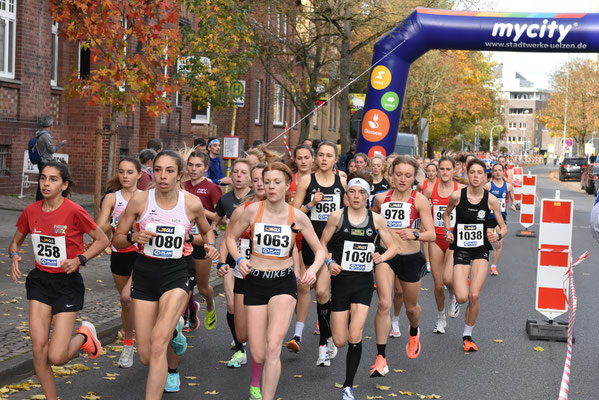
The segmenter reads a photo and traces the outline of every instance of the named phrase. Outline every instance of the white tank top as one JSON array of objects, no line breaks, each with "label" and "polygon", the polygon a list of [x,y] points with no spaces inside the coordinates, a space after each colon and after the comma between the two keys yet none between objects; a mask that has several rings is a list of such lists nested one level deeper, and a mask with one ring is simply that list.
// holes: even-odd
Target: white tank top
[{"label": "white tank top", "polygon": [[[111,223],[113,238],[121,215],[125,210],[129,202],[123,198],[122,194],[122,190],[118,190],[115,194],[115,203],[113,211],[111,215]],[[117,250],[114,246],[110,245],[113,252],[127,252],[136,250],[134,245],[133,245],[123,250]]]},{"label": "white tank top", "polygon": [[148,191],[148,200],[146,208],[138,223],[138,230],[155,232],[158,235],[144,245],[138,245],[139,252],[144,255],[151,258],[170,259],[178,259],[182,257],[183,248],[192,226],[192,224],[186,213],[184,195],[183,191],[178,191],[178,201],[175,207],[170,210],[161,209],[157,204],[155,198],[155,188]]}]

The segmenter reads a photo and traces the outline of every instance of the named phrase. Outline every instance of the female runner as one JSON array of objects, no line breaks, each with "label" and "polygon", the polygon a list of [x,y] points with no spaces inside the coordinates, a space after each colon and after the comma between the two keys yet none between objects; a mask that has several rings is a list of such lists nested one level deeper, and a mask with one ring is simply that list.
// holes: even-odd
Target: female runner
[{"label": "female runner", "polygon": [[[77,355],[80,349],[86,351],[91,359],[97,358],[101,351],[101,344],[97,337],[94,325],[84,320],[75,335],[72,334],[78,313],[83,307],[85,288],[79,269],[90,259],[96,256],[109,245],[109,240],[84,209],[67,198],[72,183],[68,166],[56,161],[49,161],[40,172],[39,183],[44,199],[26,207],[16,223],[17,229],[9,248],[9,252],[12,265],[12,278],[16,283],[22,276],[19,265],[22,258],[17,254],[27,235],[31,234],[35,260],[35,268],[29,272],[25,281],[29,306],[29,326],[32,343],[34,369],[40,383],[46,399],[53,400],[58,399],[51,365],[64,365]],[[83,237],[86,232],[94,241],[85,252]],[[51,326],[52,335],[49,341]]]},{"label": "female runner", "polygon": [[[167,348],[169,344],[177,355],[182,355],[187,347],[186,339],[181,333],[183,321],[182,314],[188,301],[189,283],[188,265],[183,255],[183,244],[189,237],[193,222],[197,225],[206,243],[204,247],[209,258],[215,259],[219,256],[214,243],[214,235],[208,223],[200,200],[196,197],[179,189],[179,181],[183,173],[183,160],[178,153],[167,150],[158,154],[154,160],[153,171],[157,187],[146,192],[136,193],[130,201],[117,228],[113,244],[118,250],[137,243],[140,254],[135,262],[132,278],[131,293],[133,304],[136,336],[139,356],[142,363],[150,366],[146,388],[146,399],[161,399],[167,377]],[[135,233],[130,232],[135,224],[137,229]]]},{"label": "female runner", "polygon": [[[305,177],[299,184],[293,206],[308,214],[317,235],[320,236],[326,225],[326,221],[331,212],[341,209],[344,199],[346,184],[345,180],[333,172],[337,159],[337,146],[333,143],[324,141],[319,144],[316,161],[317,169],[315,173]],[[330,366],[330,360],[336,356],[337,350],[333,342],[330,326],[331,303],[330,298],[330,276],[327,270],[322,267],[317,278],[316,293],[318,319],[320,330],[319,353],[316,365],[321,366]],[[302,241],[302,258],[305,265],[313,265],[315,261],[314,254],[308,246],[303,247],[306,241]]]},{"label": "female runner", "polygon": [[[294,334],[292,339],[286,343],[286,347],[291,351],[297,353],[300,351],[300,345],[302,338],[303,331],[310,307],[311,302],[310,287],[300,284],[298,287],[298,297],[296,313],[296,320]],[[294,157],[293,162],[297,171],[293,175],[293,179],[290,188],[291,197],[290,202],[293,202],[296,196],[298,182],[301,182],[303,179],[311,174],[314,161],[314,153],[312,147],[303,144],[297,146],[294,150]],[[298,251],[301,251],[302,234],[296,235],[296,246]],[[306,270],[302,260],[300,260],[299,269],[300,267],[300,276]]]},{"label": "female runner", "polygon": [[[215,206],[222,195],[222,189],[204,176],[205,173],[210,164],[210,159],[207,153],[198,151],[192,151],[187,158],[187,170],[190,180],[184,182],[184,189],[188,192],[196,196],[201,200],[208,223],[211,224],[217,217]],[[193,245],[193,251],[192,255],[195,262],[196,276],[197,274],[196,283],[199,293],[203,296],[206,301],[207,309],[204,322],[206,330],[212,330],[215,326],[217,320],[214,303],[214,291],[212,287],[209,283],[211,264],[210,260],[206,258],[206,254],[203,246]],[[193,300],[193,294],[191,294],[189,304],[189,328],[195,330],[200,325],[197,316],[199,309],[199,303]],[[192,229],[192,233],[197,234],[197,229],[194,225]]]},{"label": "female runner", "polygon": [[[134,353],[133,342],[133,318],[131,312],[131,274],[137,254],[135,245],[131,245],[125,249],[119,251],[113,245],[110,259],[111,263],[111,270],[117,291],[120,295],[122,328],[124,334],[123,349],[117,365],[122,368],[128,368],[132,366]],[[137,186],[138,181],[141,177],[142,165],[136,157],[124,157],[119,162],[117,175],[107,182],[108,189],[115,192],[106,194],[97,223],[104,233],[111,231],[113,236],[119,221],[119,217],[124,211],[131,197],[138,191]]]},{"label": "female runner", "polygon": [[[377,267],[375,273],[379,302],[375,322],[377,346],[377,359],[371,369],[371,377],[384,376],[388,371],[385,353],[386,343],[390,328],[390,316],[391,294],[395,275],[399,278],[402,289],[406,313],[410,322],[409,341],[406,347],[406,352],[409,358],[417,358],[421,349],[419,338],[419,323],[421,311],[418,301],[420,290],[420,281],[426,272],[426,261],[421,250],[420,241],[433,241],[435,237],[429,203],[423,195],[412,188],[419,166],[415,159],[405,156],[399,156],[393,161],[392,170],[394,187],[386,193],[381,193],[375,197],[373,211],[381,213],[392,232],[398,248],[398,254],[386,264]],[[413,228],[418,225],[418,220],[421,220],[420,232]]]},{"label": "female runner", "polygon": [[380,155],[375,155],[371,160],[372,175],[373,181],[373,188],[371,196],[370,194],[369,206],[372,206],[375,195],[379,193],[388,191],[390,187],[389,182],[385,179],[386,169],[386,161],[384,157]]},{"label": "female runner", "polygon": [[[396,245],[386,225],[386,221],[379,215],[367,209],[370,196],[371,180],[370,176],[362,172],[350,174],[347,194],[349,206],[334,212],[330,215],[321,239],[324,249],[330,251],[330,257],[326,263],[331,274],[332,302],[332,330],[334,342],[337,347],[349,346],[346,358],[346,375],[342,390],[344,400],[354,400],[353,391],[353,380],[361,359],[362,345],[362,334],[374,289],[373,267],[393,258],[397,251]],[[387,250],[382,255],[375,251],[375,243],[380,235]]]},{"label": "female runner", "polygon": [[[477,351],[478,347],[472,338],[472,331],[478,315],[480,294],[486,278],[488,266],[489,252],[491,244],[501,240],[507,233],[507,228],[501,215],[501,211],[498,199],[483,188],[486,181],[486,164],[481,160],[473,157],[467,164],[466,171],[469,185],[451,194],[448,206],[444,214],[444,223],[447,240],[454,251],[453,287],[458,303],[462,304],[468,301],[465,319],[465,326],[463,334],[463,345],[465,351]],[[500,232],[496,232],[489,227],[488,219],[490,211],[494,212]],[[455,207],[456,215],[454,232],[451,231],[451,213]],[[471,285],[467,285],[469,276]]]},{"label": "female runner", "polygon": [[[430,252],[432,272],[434,283],[434,292],[438,313],[437,320],[433,332],[444,335],[447,324],[445,313],[445,295],[444,288],[447,287],[451,302],[448,313],[451,318],[455,318],[459,315],[460,307],[455,298],[452,282],[453,266],[453,250],[449,249],[449,245],[445,238],[443,216],[451,194],[464,186],[453,180],[455,170],[455,162],[450,156],[443,156],[439,162],[439,175],[436,183],[425,190],[424,195],[430,200],[436,238],[430,245]],[[451,230],[455,223],[455,210],[451,215]]]},{"label": "female runner", "polygon": [[[314,283],[317,271],[324,263],[324,252],[308,218],[300,211],[286,203],[285,198],[293,175],[287,166],[279,162],[274,162],[266,167],[263,172],[267,200],[257,203],[253,203],[244,210],[237,224],[233,225],[230,234],[226,236],[227,247],[231,255],[236,258],[240,271],[245,278],[245,293],[244,300],[248,324],[248,333],[251,355],[256,363],[264,363],[262,382],[262,399],[270,400],[274,398],[281,370],[280,354],[283,338],[289,327],[297,296],[297,279],[308,286]],[[314,263],[306,266],[306,272],[300,279],[294,271],[291,255],[297,231],[304,235],[305,248],[310,247],[314,253]],[[240,254],[236,242],[249,227],[251,236],[252,250],[250,263]]]}]

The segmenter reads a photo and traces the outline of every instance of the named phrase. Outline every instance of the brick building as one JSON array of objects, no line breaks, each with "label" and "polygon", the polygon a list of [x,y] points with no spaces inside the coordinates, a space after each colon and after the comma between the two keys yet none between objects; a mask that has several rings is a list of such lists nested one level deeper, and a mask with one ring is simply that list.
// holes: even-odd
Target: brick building
[{"label": "brick building", "polygon": [[[107,107],[89,107],[86,99],[74,98],[67,100],[63,88],[71,71],[77,68],[82,75],[92,67],[88,51],[81,49],[77,43],[67,42],[58,35],[58,27],[53,23],[49,11],[49,0],[0,0],[0,193],[19,193],[24,154],[28,141],[39,127],[39,122],[44,115],[52,115],[56,121],[52,133],[56,144],[65,138],[68,142],[59,152],[69,154],[69,161],[76,183],[75,192],[92,193],[94,188],[94,167],[97,157],[95,136],[98,116],[102,116],[107,125],[109,111]],[[231,131],[232,109],[215,110],[201,109],[179,97],[173,95],[173,112],[167,116],[151,119],[140,106],[138,111],[120,119],[115,147],[118,155],[134,155],[144,148],[150,138],[161,138],[167,148],[177,148],[192,144],[194,137],[210,137],[228,135]],[[235,134],[241,137],[247,146],[257,139],[271,140],[283,131],[285,121],[290,125],[300,119],[291,102],[286,99],[282,90],[258,65],[253,65],[241,79],[246,81],[245,107],[237,109]],[[322,129],[326,129],[328,138],[335,140],[339,137],[335,129],[338,124],[338,112],[334,106],[335,112],[325,118],[326,127],[322,126],[320,118],[315,122],[310,137],[319,137]],[[103,183],[108,171],[110,138],[103,138]],[[298,144],[299,128],[291,131],[289,141],[291,146]],[[281,14],[273,13],[270,18],[277,19],[273,26],[283,29]],[[284,147],[281,137],[271,145],[274,149],[283,152]]]}]

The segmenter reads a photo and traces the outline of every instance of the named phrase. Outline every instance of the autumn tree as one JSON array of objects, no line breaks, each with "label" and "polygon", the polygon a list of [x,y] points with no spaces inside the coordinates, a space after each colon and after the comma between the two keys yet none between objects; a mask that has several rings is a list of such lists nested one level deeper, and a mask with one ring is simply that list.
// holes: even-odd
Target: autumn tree
[{"label": "autumn tree", "polygon": [[561,137],[564,127],[564,120],[566,97],[567,93],[567,136],[576,139],[578,154],[584,154],[584,145],[589,135],[599,128],[599,121],[596,116],[599,109],[599,69],[596,61],[586,59],[576,58],[566,63],[560,67],[551,75],[550,84],[553,90],[546,106],[542,109],[537,118],[542,123],[552,132],[553,136]]}]

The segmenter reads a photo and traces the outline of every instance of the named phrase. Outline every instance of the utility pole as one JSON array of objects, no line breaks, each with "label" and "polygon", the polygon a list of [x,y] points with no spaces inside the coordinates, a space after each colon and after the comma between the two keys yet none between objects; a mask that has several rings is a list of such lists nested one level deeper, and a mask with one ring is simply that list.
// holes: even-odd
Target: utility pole
[{"label": "utility pole", "polygon": [[567,120],[568,104],[569,82],[569,72],[570,66],[569,62],[569,58],[568,56],[567,71],[566,91],[565,100],[564,125],[563,131],[562,146],[562,160],[565,156],[566,135],[567,133]]}]

